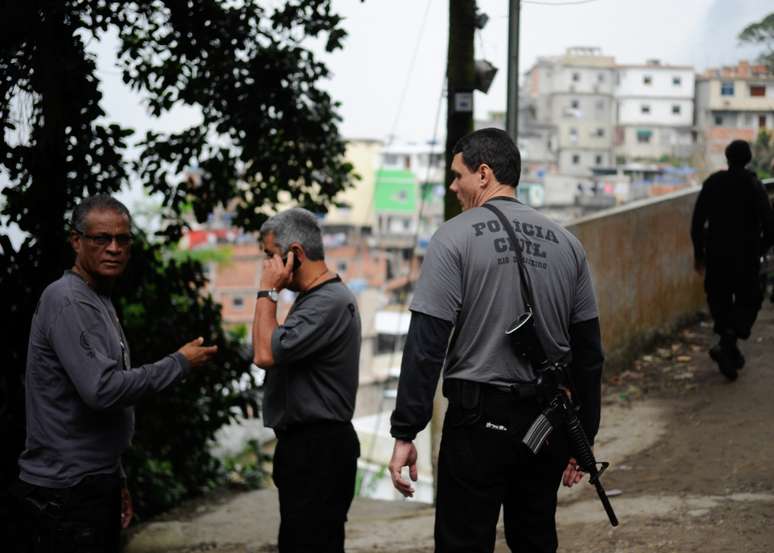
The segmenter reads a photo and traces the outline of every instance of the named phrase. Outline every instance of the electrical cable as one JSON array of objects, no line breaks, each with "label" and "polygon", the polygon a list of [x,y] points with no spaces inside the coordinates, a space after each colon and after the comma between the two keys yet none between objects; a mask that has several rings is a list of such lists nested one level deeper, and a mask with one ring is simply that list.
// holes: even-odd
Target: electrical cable
[{"label": "electrical cable", "polygon": [[[431,142],[431,150],[429,154],[424,181],[419,181],[419,206],[416,227],[412,241],[412,254],[409,260],[408,286],[413,288],[412,277],[413,262],[418,258],[417,253],[421,228],[422,216],[426,205],[425,196],[422,186],[430,183],[430,174],[433,168],[433,155],[432,148],[437,142],[438,129],[443,101],[446,96],[446,79],[444,70],[442,89],[438,99],[435,121],[433,127],[433,136]],[[371,440],[365,460],[372,460],[378,432],[381,425],[384,412],[386,393],[390,380],[389,376],[382,384],[382,390]],[[408,306],[405,301],[399,305],[396,336],[400,335],[401,316]],[[389,357],[388,368],[393,366],[400,341],[396,339]]]},{"label": "electrical cable", "polygon": [[566,1],[552,2],[533,0],[521,0],[521,3],[525,4],[529,4],[547,6],[559,6],[578,5],[592,3],[599,0],[574,0]]}]

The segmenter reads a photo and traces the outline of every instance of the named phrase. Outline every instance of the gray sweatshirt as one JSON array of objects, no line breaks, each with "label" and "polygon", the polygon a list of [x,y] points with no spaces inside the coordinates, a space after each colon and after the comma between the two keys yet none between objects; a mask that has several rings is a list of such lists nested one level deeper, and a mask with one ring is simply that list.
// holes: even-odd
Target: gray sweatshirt
[{"label": "gray sweatshirt", "polygon": [[44,487],[61,488],[74,486],[87,475],[113,473],[120,470],[120,457],[130,444],[134,429],[133,404],[146,395],[163,390],[188,371],[190,366],[183,354],[175,353],[151,364],[131,369],[129,348],[110,298],[95,291],[76,273],[68,271],[44,290],[32,320],[26,369],[26,407],[27,429],[26,447],[19,458],[20,478],[27,483]]}]

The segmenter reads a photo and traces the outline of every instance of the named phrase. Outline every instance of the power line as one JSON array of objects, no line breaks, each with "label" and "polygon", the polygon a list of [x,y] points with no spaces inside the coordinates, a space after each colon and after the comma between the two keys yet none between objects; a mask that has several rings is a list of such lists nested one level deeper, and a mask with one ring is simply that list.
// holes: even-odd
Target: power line
[{"label": "power line", "polygon": [[[412,241],[412,255],[408,261],[409,267],[407,284],[410,289],[415,285],[411,280],[413,263],[418,258],[417,251],[419,244],[422,218],[426,204],[426,194],[422,186],[430,184],[430,178],[433,167],[433,147],[437,142],[437,136],[443,102],[446,96],[446,77],[444,72],[441,90],[438,101],[433,129],[433,135],[424,181],[419,183],[419,206],[416,227]],[[372,435],[372,440],[367,453],[364,459],[374,462],[373,457],[378,433],[384,412],[386,393],[390,380],[389,374],[382,384],[382,390]],[[388,370],[393,366],[400,341],[400,328],[402,315],[409,305],[405,301],[400,303],[397,320],[396,338],[388,362]]]},{"label": "power line", "polygon": [[522,4],[530,4],[546,6],[559,6],[576,5],[592,3],[599,0],[576,0],[568,1],[552,2],[533,0],[522,0]]},{"label": "power line", "polygon": [[410,63],[403,89],[399,100],[398,107],[391,131],[387,138],[389,144],[391,143],[395,134],[400,117],[402,113],[403,106],[411,80],[411,76],[419,53],[419,47],[423,37],[430,9],[434,0],[428,0],[420,27],[419,33]]}]

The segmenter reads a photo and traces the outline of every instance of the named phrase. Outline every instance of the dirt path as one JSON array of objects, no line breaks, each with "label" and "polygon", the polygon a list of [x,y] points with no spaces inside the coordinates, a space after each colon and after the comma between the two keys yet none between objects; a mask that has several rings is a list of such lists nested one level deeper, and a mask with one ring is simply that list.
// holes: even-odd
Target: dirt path
[{"label": "dirt path", "polygon": [[674,354],[669,346],[640,361],[640,370],[623,375],[616,387],[620,393],[644,391],[647,397],[659,397],[669,406],[667,431],[655,445],[628,459],[604,476],[608,490],[619,489],[624,493],[612,499],[623,524],[613,531],[587,489],[583,501],[571,503],[559,512],[561,550],[579,553],[647,552],[774,553],[774,367],[774,308],[768,303],[762,311],[751,338],[742,347],[748,363],[736,382],[728,383],[705,354],[712,340],[710,324],[704,323],[682,333]]},{"label": "dirt path", "polygon": [[[614,377],[606,386],[602,428],[596,446],[597,457],[614,463],[603,479],[622,524],[616,529],[611,528],[591,486],[561,491],[558,515],[560,551],[576,553],[638,553],[653,552],[686,553],[774,553],[774,326],[774,306],[766,303],[751,339],[742,346],[748,362],[736,383],[728,383],[705,353],[713,340],[709,323],[699,323],[640,359],[632,369]],[[201,503],[136,530],[126,552],[207,551],[222,553],[273,552],[278,522],[274,490],[260,490]],[[347,533],[348,553],[432,552],[433,507],[413,502],[386,502],[357,498],[351,510]],[[508,552],[500,531],[496,552]]]}]

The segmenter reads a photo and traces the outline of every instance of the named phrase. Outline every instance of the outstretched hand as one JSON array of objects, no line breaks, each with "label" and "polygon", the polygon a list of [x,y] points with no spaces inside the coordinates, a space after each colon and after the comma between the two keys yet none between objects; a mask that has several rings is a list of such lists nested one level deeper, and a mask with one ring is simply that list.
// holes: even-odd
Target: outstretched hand
[{"label": "outstretched hand", "polygon": [[178,351],[184,355],[189,362],[192,368],[197,367],[204,364],[212,359],[218,350],[218,346],[203,346],[204,339],[201,336],[187,343],[178,350]]},{"label": "outstretched hand", "polygon": [[417,453],[416,448],[413,442],[396,439],[392,457],[389,466],[389,470],[394,487],[405,497],[413,497],[414,489],[409,482],[404,479],[401,475],[401,471],[404,466],[409,466],[409,475],[412,481],[416,482],[418,477],[417,464]]}]

